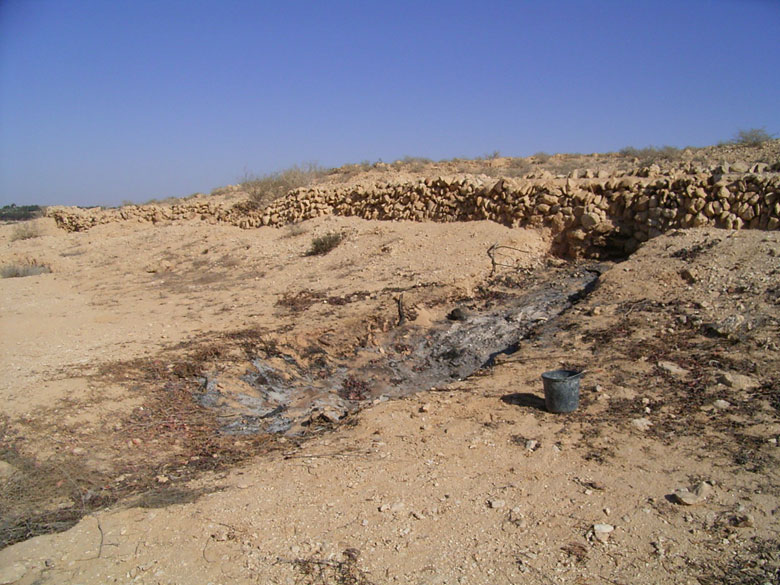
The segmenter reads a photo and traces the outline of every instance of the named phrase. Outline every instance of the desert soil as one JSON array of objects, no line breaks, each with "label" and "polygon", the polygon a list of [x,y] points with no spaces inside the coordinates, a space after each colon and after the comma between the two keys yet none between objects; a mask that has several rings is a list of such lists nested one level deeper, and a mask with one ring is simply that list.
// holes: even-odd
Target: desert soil
[{"label": "desert soil", "polygon": [[[280,363],[291,354],[314,370],[318,359],[359,360],[388,353],[387,340],[418,334],[445,323],[452,308],[461,307],[468,319],[530,288],[545,273],[570,268],[570,262],[551,256],[549,234],[483,222],[443,224],[369,221],[325,216],[290,228],[246,230],[191,221],[170,225],[106,224],[78,234],[58,231],[48,219],[36,220],[41,237],[12,241],[14,225],[0,226],[0,263],[32,259],[51,266],[51,274],[0,280],[0,394],[3,416],[0,474],[4,550],[0,551],[0,583],[530,583],[699,583],[780,583],[779,455],[780,419],[780,233],[699,229],[671,232],[649,241],[625,261],[603,264],[596,289],[560,316],[541,323],[516,349],[473,375],[391,399],[381,394],[354,401],[354,413],[311,417],[287,435],[224,434],[225,420],[236,413],[238,389],[257,355]],[[561,367],[585,369],[578,411],[552,415],[544,407],[540,373]],[[313,237],[336,231],[347,237],[326,256],[306,256]],[[208,372],[220,372],[220,401],[205,406],[195,399]],[[507,262],[492,276],[487,250],[495,242],[511,248]],[[399,326],[397,298],[402,293],[408,319]]]}]

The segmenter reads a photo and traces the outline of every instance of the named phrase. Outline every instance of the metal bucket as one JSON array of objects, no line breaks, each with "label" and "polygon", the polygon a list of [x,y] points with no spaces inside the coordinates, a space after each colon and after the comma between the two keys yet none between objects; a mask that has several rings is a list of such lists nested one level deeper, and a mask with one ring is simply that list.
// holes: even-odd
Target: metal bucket
[{"label": "metal bucket", "polygon": [[544,388],[546,409],[550,412],[557,413],[568,413],[577,409],[579,402],[579,395],[580,381],[585,372],[580,372],[573,370],[554,370],[543,373],[542,377]]}]

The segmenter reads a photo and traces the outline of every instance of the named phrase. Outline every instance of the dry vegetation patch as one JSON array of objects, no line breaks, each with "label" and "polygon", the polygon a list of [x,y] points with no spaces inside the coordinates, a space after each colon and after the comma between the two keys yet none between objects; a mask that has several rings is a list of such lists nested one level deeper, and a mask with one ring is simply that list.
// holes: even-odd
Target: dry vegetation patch
[{"label": "dry vegetation patch", "polygon": [[52,272],[51,268],[46,264],[40,263],[37,260],[31,259],[15,262],[0,267],[0,278],[18,278],[22,277],[35,276]]}]

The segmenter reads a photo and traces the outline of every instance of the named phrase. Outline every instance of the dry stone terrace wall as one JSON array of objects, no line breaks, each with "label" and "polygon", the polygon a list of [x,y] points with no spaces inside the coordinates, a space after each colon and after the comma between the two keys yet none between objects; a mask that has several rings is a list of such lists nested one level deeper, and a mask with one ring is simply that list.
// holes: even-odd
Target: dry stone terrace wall
[{"label": "dry stone terrace wall", "polygon": [[780,173],[767,171],[768,166],[758,163],[741,173],[720,167],[705,173],[670,171],[663,173],[654,165],[634,173],[608,176],[606,172],[574,171],[566,178],[556,178],[545,172],[519,179],[499,179],[468,175],[422,179],[410,182],[381,182],[368,185],[348,186],[331,185],[295,189],[263,210],[247,209],[246,205],[216,205],[208,202],[185,203],[169,206],[130,206],[117,209],[97,211],[50,207],[49,213],[63,229],[78,231],[106,222],[128,220],[158,222],[199,219],[204,221],[229,223],[246,229],[263,226],[281,226],[328,214],[383,220],[402,220],[443,222],[489,220],[513,227],[547,227],[554,236],[554,248],[557,253],[570,256],[597,256],[609,253],[633,252],[641,242],[674,228],[712,226],[729,229],[745,228],[771,230],[780,229]]}]

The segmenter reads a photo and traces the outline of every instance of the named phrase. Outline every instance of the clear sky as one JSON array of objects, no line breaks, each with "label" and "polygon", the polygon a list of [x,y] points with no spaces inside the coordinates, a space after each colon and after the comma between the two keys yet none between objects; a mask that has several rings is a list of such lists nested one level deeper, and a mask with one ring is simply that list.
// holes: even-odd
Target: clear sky
[{"label": "clear sky", "polygon": [[508,156],[527,156],[537,152],[605,152],[626,147],[707,145],[731,138],[738,129],[764,128],[771,133],[780,133],[780,0],[642,0],[430,1],[94,0],[0,0],[0,202],[95,205],[187,195],[238,181],[245,172],[262,174],[309,161],[330,167],[364,160],[389,162],[407,155],[436,159],[480,156],[497,150]]}]

